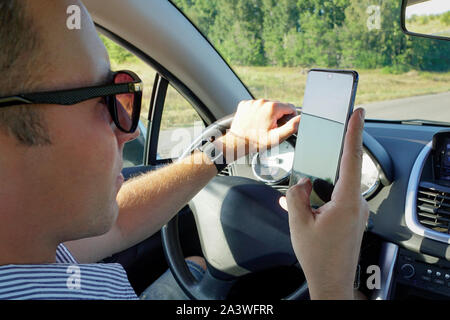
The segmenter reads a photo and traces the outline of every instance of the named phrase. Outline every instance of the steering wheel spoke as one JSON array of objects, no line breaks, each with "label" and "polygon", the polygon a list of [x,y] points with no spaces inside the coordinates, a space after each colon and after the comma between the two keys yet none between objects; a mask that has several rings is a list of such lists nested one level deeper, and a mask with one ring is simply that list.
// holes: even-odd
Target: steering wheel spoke
[{"label": "steering wheel spoke", "polygon": [[291,244],[287,212],[279,204],[279,200],[282,194],[265,184],[246,178],[217,176],[202,190],[193,198],[189,205],[195,217],[200,239],[205,257],[214,268],[226,274],[238,277],[248,273],[275,267],[292,265],[296,263],[296,258]]}]

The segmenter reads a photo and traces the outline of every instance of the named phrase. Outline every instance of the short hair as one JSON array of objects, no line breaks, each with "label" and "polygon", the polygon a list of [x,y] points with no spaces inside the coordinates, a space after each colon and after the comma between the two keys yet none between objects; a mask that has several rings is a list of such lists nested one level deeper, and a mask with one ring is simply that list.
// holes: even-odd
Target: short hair
[{"label": "short hair", "polygon": [[[35,88],[39,68],[37,63],[41,50],[38,45],[40,41],[38,32],[33,24],[33,20],[30,14],[27,13],[26,0],[0,0],[0,97],[5,96],[29,92]],[[0,129],[15,137],[20,144],[28,146],[47,145],[51,143],[42,112],[34,105],[23,105],[11,107],[0,108]]]}]

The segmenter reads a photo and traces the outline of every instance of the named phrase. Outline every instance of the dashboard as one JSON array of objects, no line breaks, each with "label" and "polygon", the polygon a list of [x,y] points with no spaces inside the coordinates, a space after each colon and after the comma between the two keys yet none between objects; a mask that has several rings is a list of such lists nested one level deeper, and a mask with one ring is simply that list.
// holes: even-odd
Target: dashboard
[{"label": "dashboard", "polygon": [[417,158],[412,169],[408,186],[405,213],[406,224],[414,233],[439,242],[450,244],[450,177],[450,131],[442,131],[434,135],[432,140],[422,149]]},{"label": "dashboard", "polygon": [[[420,236],[435,248],[439,246],[448,246],[450,242],[450,140],[450,130],[444,130],[433,135],[432,140],[424,146],[417,157],[411,170],[406,197],[405,212],[405,221],[407,226],[416,236]],[[415,253],[402,249],[399,255],[399,263],[397,264],[398,282],[401,285],[425,291],[436,293],[450,298],[450,265],[447,254],[441,254],[440,257],[425,255],[420,256]]]},{"label": "dashboard", "polygon": [[[252,172],[256,179],[273,186],[278,185],[279,190],[284,192],[289,184],[289,179],[291,174],[294,161],[295,145],[296,136],[285,141],[278,146],[268,150],[250,155]],[[364,197],[368,198],[376,191],[380,184],[379,172],[376,161],[367,149],[364,146],[363,151],[362,176],[361,185],[361,192]]]}]

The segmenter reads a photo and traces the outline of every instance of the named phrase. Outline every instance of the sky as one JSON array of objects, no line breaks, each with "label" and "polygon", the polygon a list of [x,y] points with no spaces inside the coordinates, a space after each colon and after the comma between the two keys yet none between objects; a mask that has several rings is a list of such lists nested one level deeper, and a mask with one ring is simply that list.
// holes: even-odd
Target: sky
[{"label": "sky", "polygon": [[450,0],[430,0],[432,1],[425,2],[410,6],[407,7],[406,12],[406,18],[408,18],[415,14],[419,15],[440,14],[445,12],[450,11]]}]

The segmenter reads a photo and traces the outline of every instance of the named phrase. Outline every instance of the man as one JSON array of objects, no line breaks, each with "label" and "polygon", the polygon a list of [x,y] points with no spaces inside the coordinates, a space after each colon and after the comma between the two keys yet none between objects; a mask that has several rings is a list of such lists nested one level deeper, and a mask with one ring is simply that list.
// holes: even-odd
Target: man
[{"label": "man", "polygon": [[[0,298],[31,299],[73,299],[78,298],[121,299],[136,298],[120,265],[94,263],[140,242],[156,232],[217,174],[217,169],[205,153],[197,151],[186,159],[128,182],[122,186],[123,178],[121,174],[123,145],[138,135],[131,123],[133,119],[126,113],[124,97],[138,97],[134,94],[106,97],[96,94],[95,86],[102,86],[102,90],[122,90],[135,80],[134,75],[125,73],[112,74],[107,53],[85,8],[79,1],[59,1],[1,0],[0,5],[0,66],[1,74],[0,97],[26,95],[33,104],[22,104],[20,99],[4,99],[0,114]],[[293,246],[307,278],[312,298],[353,298],[352,284],[368,208],[360,193],[360,182],[363,115],[360,109],[352,116],[346,138],[340,178],[330,202],[314,212],[309,206],[310,182],[305,179],[288,191],[287,199]],[[261,100],[241,102],[229,132],[215,143],[228,154],[258,146],[272,146],[287,138],[297,130],[300,119],[291,105]],[[81,6],[82,28],[76,31],[66,29],[66,8],[73,3]],[[291,116],[291,120],[279,128],[275,123],[284,116]],[[253,132],[265,132],[270,140],[260,141]],[[64,97],[55,91],[84,88],[75,95],[73,90],[64,93]],[[81,291],[77,276],[84,274]],[[77,103],[54,102],[58,99]]]}]

